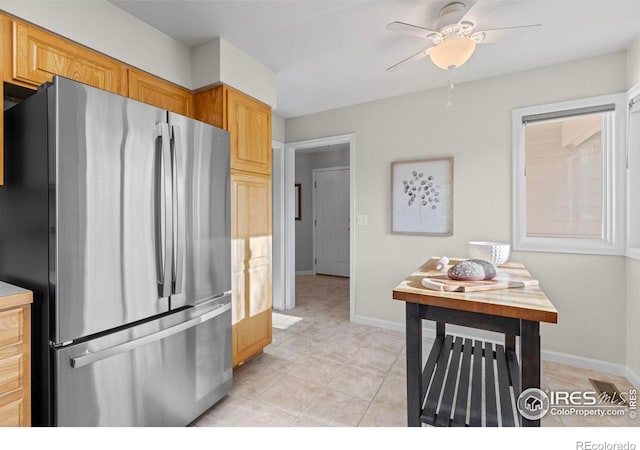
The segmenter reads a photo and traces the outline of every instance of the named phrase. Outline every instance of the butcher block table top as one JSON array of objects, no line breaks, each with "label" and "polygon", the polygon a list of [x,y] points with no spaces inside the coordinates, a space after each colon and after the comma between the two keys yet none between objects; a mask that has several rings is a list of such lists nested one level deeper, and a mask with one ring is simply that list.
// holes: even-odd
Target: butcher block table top
[{"label": "butcher block table top", "polygon": [[27,304],[32,303],[32,292],[28,290],[0,281],[0,310],[21,306]]},{"label": "butcher block table top", "polygon": [[[539,286],[468,292],[437,291],[422,286],[422,278],[442,276],[453,265],[464,260],[452,258],[447,266],[440,271],[435,270],[439,257],[433,257],[398,285],[393,291],[393,299],[414,303],[493,315],[540,322],[557,323],[558,317],[558,312]],[[521,279],[533,279],[522,263],[510,262],[497,267],[498,274],[505,273]]]}]

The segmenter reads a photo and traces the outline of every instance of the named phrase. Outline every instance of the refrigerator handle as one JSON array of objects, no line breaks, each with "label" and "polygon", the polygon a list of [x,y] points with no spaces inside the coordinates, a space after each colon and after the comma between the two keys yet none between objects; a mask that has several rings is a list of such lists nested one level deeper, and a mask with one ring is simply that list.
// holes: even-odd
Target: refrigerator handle
[{"label": "refrigerator handle", "polygon": [[171,127],[172,135],[172,158],[174,175],[173,180],[173,191],[174,195],[173,214],[173,237],[174,247],[173,270],[173,294],[181,294],[183,286],[186,231],[185,224],[186,209],[185,200],[185,184],[182,141],[180,127],[175,125]]},{"label": "refrigerator handle", "polygon": [[172,243],[173,237],[173,226],[172,213],[173,209],[172,200],[172,164],[171,159],[169,127],[167,123],[158,123],[156,127],[156,140],[159,136],[161,142],[159,160],[160,168],[158,175],[159,184],[158,182],[157,198],[159,214],[157,221],[159,225],[159,231],[157,241],[157,248],[159,272],[159,293],[160,297],[166,297],[170,296],[171,292],[173,249]]},{"label": "refrigerator handle", "polygon": [[70,359],[70,363],[73,368],[80,368],[86,366],[115,355],[126,352],[150,343],[156,342],[205,322],[223,314],[231,309],[231,303],[225,303],[212,310],[197,317],[174,326],[158,332],[98,351],[94,353],[87,352],[86,354]]}]

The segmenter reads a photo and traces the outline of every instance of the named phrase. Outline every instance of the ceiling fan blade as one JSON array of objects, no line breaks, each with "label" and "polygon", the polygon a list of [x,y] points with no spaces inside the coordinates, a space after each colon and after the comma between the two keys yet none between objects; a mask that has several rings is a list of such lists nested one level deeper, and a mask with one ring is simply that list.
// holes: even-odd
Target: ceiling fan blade
[{"label": "ceiling fan blade", "polygon": [[481,20],[488,16],[493,10],[502,0],[477,0],[458,22],[458,24],[465,22],[472,23],[474,28],[479,24]]},{"label": "ceiling fan blade", "polygon": [[471,35],[471,39],[475,40],[479,44],[492,43],[500,41],[514,40],[532,38],[538,34],[542,27],[542,25],[536,24],[537,25],[532,25],[495,29],[479,31]]},{"label": "ceiling fan blade", "polygon": [[431,52],[432,47],[429,47],[399,62],[391,66],[386,69],[388,71],[392,71],[396,69],[400,66],[406,63],[416,61],[425,57]]},{"label": "ceiling fan blade", "polygon": [[427,37],[433,34],[438,33],[436,31],[398,21],[396,21],[388,24],[386,27],[387,30],[416,36],[421,37]]}]

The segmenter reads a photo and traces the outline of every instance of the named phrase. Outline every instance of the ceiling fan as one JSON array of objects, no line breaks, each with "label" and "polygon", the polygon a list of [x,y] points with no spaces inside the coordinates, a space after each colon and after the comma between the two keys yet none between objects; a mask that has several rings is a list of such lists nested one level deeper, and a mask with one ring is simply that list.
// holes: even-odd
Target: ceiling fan
[{"label": "ceiling fan", "polygon": [[448,3],[440,10],[437,31],[399,21],[389,23],[385,29],[424,38],[430,41],[429,46],[423,50],[387,68],[387,72],[396,69],[410,62],[416,61],[429,55],[434,64],[443,69],[454,69],[462,65],[470,58],[478,44],[484,44],[526,38],[535,36],[542,27],[538,24],[486,30],[477,29],[478,25],[502,0],[478,0],[467,11],[465,4],[460,2]]}]

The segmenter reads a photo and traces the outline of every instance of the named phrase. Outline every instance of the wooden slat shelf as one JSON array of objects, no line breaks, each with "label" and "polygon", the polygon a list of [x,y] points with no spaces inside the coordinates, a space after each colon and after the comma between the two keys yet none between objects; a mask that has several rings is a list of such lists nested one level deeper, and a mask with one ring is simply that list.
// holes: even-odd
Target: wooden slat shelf
[{"label": "wooden slat shelf", "polygon": [[519,370],[517,357],[512,349],[506,349],[503,345],[447,335],[443,337],[437,337],[425,364],[423,374],[424,399],[421,417],[423,423],[436,426],[520,426],[515,409],[516,399],[520,390]]}]

